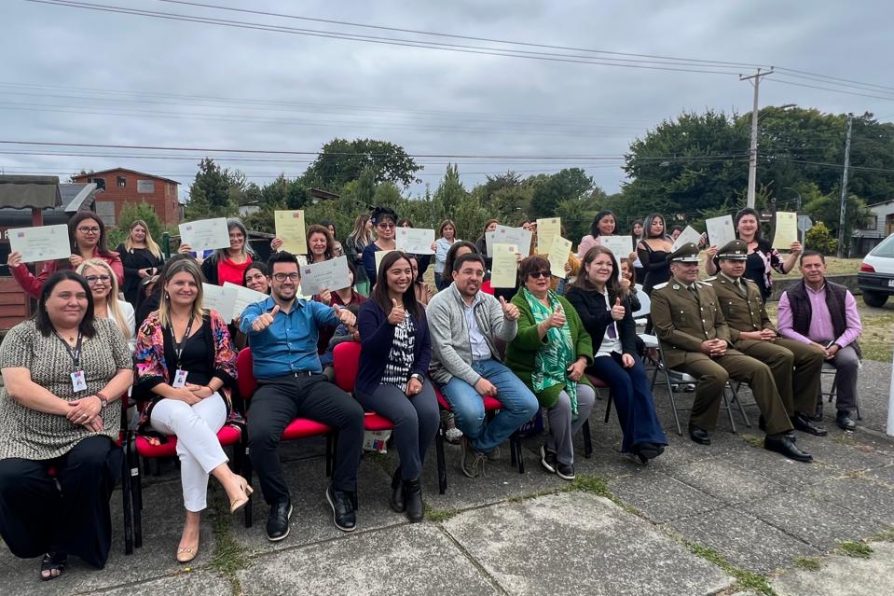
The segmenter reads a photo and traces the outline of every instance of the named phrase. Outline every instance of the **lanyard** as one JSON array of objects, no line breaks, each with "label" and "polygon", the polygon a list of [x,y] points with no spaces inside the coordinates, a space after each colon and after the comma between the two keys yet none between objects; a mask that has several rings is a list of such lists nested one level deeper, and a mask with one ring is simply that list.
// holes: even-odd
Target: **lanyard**
[{"label": "lanyard", "polygon": [[82,342],[83,336],[79,329],[76,345],[74,351],[65,340],[56,331],[55,334],[63,344],[74,365],[75,370],[80,370],[80,359],[82,348]]},{"label": "lanyard", "polygon": [[191,315],[184,334],[179,342],[177,342],[174,330],[172,324],[169,324],[169,331],[171,335],[174,346],[177,362],[176,368],[179,368],[181,356],[184,346],[190,335],[191,330],[194,318],[193,315]]}]

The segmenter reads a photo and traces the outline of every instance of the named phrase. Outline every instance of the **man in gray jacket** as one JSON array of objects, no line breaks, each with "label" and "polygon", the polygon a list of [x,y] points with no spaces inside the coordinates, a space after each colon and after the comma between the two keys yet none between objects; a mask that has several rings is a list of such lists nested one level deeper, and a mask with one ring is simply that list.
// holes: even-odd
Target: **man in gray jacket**
[{"label": "man in gray jacket", "polygon": [[[426,310],[432,346],[431,378],[438,384],[454,412],[458,428],[464,433],[462,467],[463,473],[472,478],[480,474],[487,457],[520,426],[532,418],[539,406],[534,395],[514,373],[501,362],[494,340],[510,341],[516,336],[519,311],[514,305],[480,291],[485,269],[484,259],[478,254],[467,254],[454,261],[452,275],[453,283],[433,297]],[[499,414],[486,424],[484,401],[486,397],[497,398],[502,404]]]}]

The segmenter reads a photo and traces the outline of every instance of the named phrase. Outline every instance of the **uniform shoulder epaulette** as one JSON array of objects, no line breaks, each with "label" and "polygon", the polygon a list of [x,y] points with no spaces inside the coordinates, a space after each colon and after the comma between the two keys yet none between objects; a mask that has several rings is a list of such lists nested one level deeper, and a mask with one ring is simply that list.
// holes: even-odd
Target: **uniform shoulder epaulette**
[{"label": "uniform shoulder epaulette", "polygon": [[710,282],[714,281],[718,279],[716,276],[711,276],[701,281],[706,282]]},{"label": "uniform shoulder epaulette", "polygon": [[659,290],[667,286],[669,282],[664,282],[653,286],[653,290]]},{"label": "uniform shoulder epaulette", "polygon": [[757,288],[757,283],[753,280],[743,277],[741,278],[740,278],[746,285],[750,284],[756,286]]}]

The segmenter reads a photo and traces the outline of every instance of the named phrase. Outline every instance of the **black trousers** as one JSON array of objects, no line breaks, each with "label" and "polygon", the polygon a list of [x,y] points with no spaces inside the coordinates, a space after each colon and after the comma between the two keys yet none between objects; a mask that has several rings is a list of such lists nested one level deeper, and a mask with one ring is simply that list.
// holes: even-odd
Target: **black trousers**
[{"label": "black trousers", "polygon": [[[16,458],[0,460],[0,535],[16,557],[31,558],[49,552],[62,552],[77,556],[94,567],[103,568],[107,560],[111,544],[111,525],[109,501],[122,466],[122,450],[106,436],[93,436],[82,440],[64,456],[56,459],[38,461]],[[49,477],[48,470],[52,465],[57,469],[56,479]]]},{"label": "black trousers", "polygon": [[307,377],[289,375],[259,382],[259,387],[250,401],[247,425],[251,462],[258,475],[265,500],[270,505],[289,499],[289,490],[284,478],[277,450],[283,430],[297,417],[308,418],[330,426],[338,431],[338,444],[332,482],[336,490],[355,492],[357,470],[362,452],[364,411],[359,403],[326,379],[323,374]]}]

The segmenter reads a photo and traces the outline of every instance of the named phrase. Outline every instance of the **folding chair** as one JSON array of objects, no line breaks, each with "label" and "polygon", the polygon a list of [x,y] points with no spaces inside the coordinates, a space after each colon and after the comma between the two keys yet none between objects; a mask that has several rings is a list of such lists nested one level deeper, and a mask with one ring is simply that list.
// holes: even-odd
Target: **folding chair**
[{"label": "folding chair", "polygon": [[[331,476],[334,459],[334,434],[332,429],[327,425],[310,419],[296,418],[282,432],[281,441],[294,440],[319,436],[326,436],[326,475]],[[257,388],[257,382],[253,372],[253,362],[250,348],[246,347],[241,350],[237,356],[237,386],[247,408],[249,400]],[[253,471],[250,458],[246,457],[243,475],[251,485]],[[246,513],[246,527],[251,527],[252,523],[251,514],[251,503],[245,507]]]},{"label": "folding chair", "polygon": [[[818,398],[817,409],[818,418],[822,417],[823,402],[822,401],[823,396],[828,396],[828,403],[832,403],[837,391],[838,371],[831,363],[824,361],[820,374],[824,377],[830,375],[833,377],[831,386],[829,392],[823,392],[822,387],[820,389],[820,394]],[[857,419],[862,421],[862,416],[860,411],[859,396],[857,396],[855,405],[856,409]]]}]

